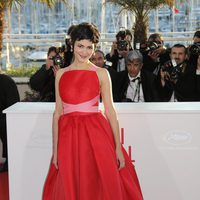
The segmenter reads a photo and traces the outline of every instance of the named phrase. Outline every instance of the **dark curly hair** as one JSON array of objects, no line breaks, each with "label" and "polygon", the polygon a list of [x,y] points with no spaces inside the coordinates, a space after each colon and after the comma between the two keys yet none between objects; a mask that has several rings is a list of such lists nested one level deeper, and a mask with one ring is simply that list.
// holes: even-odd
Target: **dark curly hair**
[{"label": "dark curly hair", "polygon": [[71,41],[73,47],[75,42],[76,41],[85,40],[83,39],[89,40],[96,45],[99,41],[100,34],[96,26],[95,25],[90,23],[85,22],[83,23],[82,23],[78,25],[76,25],[76,26],[72,31],[70,35],[71,35]]}]

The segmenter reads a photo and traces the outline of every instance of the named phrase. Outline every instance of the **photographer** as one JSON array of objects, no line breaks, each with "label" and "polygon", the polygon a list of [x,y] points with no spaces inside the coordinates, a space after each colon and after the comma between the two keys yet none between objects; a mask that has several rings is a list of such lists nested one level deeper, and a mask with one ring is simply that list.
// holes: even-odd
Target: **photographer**
[{"label": "photographer", "polygon": [[46,64],[42,65],[42,66],[36,73],[31,76],[30,81],[30,87],[34,90],[38,92],[39,92],[40,96],[39,95],[38,101],[50,102],[54,102],[55,100],[55,90],[54,85],[55,79],[55,75],[57,71],[60,67],[63,67],[62,60],[60,64],[60,66],[58,62],[57,65],[54,64],[56,64],[55,62],[59,61],[59,59],[57,60],[59,53],[57,48],[52,46],[52,47],[49,48],[47,55]]},{"label": "photographer", "polygon": [[187,50],[185,46],[181,44],[175,44],[171,49],[171,51],[170,56],[171,60],[167,62],[161,67],[160,74],[160,94],[163,101],[172,101],[170,102],[179,101],[194,101],[198,100],[199,94],[199,88],[200,86],[199,81],[200,77],[197,72],[200,67],[196,65],[190,64],[187,59]]},{"label": "photographer", "polygon": [[131,50],[133,51],[129,51],[127,58],[127,70],[122,71],[118,73],[118,81],[117,79],[118,89],[117,102],[156,102],[160,101],[156,88],[155,77],[156,79],[155,75],[150,72],[143,69],[143,58],[141,53],[137,50]]},{"label": "photographer", "polygon": [[[8,163],[7,142],[7,137],[6,118],[6,114],[2,112],[4,110],[15,103],[20,101],[18,90],[16,85],[14,81],[9,76],[0,73],[0,140],[2,141],[3,145],[3,157],[6,158],[6,162],[4,164],[0,162],[0,172],[3,171],[7,171],[8,169]],[[0,151],[0,158],[2,156]]]},{"label": "photographer", "polygon": [[106,68],[105,66],[106,62],[104,53],[100,50],[98,48],[94,53],[90,59],[90,61],[94,64],[99,67],[104,68],[104,67]]},{"label": "photographer", "polygon": [[126,29],[119,31],[116,36],[116,41],[114,41],[111,48],[111,52],[110,53],[106,55],[106,60],[112,63],[112,68],[118,72],[121,71],[125,70],[126,68],[125,58],[127,57],[129,50],[132,50],[131,41],[132,43],[132,35],[130,30]]},{"label": "photographer", "polygon": [[94,53],[90,59],[91,62],[97,66],[102,68],[106,68],[109,73],[111,78],[112,88],[113,99],[115,102],[116,96],[116,92],[117,88],[116,86],[117,76],[117,72],[113,69],[112,68],[110,65],[109,67],[110,63],[106,61],[104,54],[101,50],[97,49]]},{"label": "photographer", "polygon": [[143,68],[157,75],[159,70],[160,66],[168,60],[170,59],[169,54],[169,52],[164,45],[164,43],[163,39],[161,35],[157,33],[155,33],[150,35],[146,44],[141,45],[141,49],[140,50],[143,55],[144,61],[144,63]]},{"label": "photographer", "polygon": [[61,68],[66,67],[70,65],[73,57],[73,49],[71,48],[71,44],[70,35],[72,31],[75,27],[75,25],[71,25],[68,30],[67,35],[65,39],[65,45],[61,47],[57,48],[53,46],[49,48],[47,55],[46,63],[30,78],[30,87],[34,90],[38,92],[39,92],[40,96],[35,99],[34,97],[34,101],[54,102],[55,100],[55,87],[54,89],[55,81],[55,75],[58,69]]},{"label": "photographer", "polygon": [[193,44],[188,47],[189,61],[191,63],[194,65],[198,64],[197,63],[198,56],[200,55],[200,31],[196,31],[194,34],[193,39]]}]

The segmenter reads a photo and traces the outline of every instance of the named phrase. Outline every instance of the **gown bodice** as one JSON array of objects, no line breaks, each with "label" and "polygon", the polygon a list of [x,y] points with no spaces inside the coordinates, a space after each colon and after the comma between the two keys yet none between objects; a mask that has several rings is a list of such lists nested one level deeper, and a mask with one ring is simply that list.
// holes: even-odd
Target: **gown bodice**
[{"label": "gown bodice", "polygon": [[65,114],[73,112],[98,112],[99,99],[100,93],[100,86],[98,77],[96,72],[97,68],[93,65],[90,70],[71,70],[71,68],[70,67],[66,68],[60,79],[59,84],[59,91],[63,106],[63,114]]}]

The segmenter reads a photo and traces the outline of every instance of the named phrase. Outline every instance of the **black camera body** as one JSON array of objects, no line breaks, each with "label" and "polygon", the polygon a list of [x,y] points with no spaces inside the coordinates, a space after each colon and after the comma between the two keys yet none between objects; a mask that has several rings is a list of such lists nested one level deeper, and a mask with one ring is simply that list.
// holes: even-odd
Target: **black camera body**
[{"label": "black camera body", "polygon": [[153,42],[148,42],[147,45],[147,50],[149,51],[153,51],[159,48],[159,45],[155,42],[151,41]]},{"label": "black camera body", "polygon": [[172,80],[176,80],[178,79],[181,72],[182,72],[182,67],[181,69],[182,62],[181,64],[177,64],[175,60],[173,58],[172,60],[165,62],[163,66],[161,66],[162,71],[164,72],[168,72],[169,76],[170,74],[170,79]]},{"label": "black camera body", "polygon": [[125,40],[121,40],[117,41],[117,49],[120,51],[126,51],[128,47],[128,42]]},{"label": "black camera body", "polygon": [[124,51],[128,50],[128,44],[129,44],[127,40],[125,40],[126,36],[126,30],[120,30],[117,35],[117,49],[120,51]]},{"label": "black camera body", "polygon": [[51,58],[52,61],[53,59],[53,64],[60,67],[60,68],[64,67],[64,58],[65,46],[60,47],[56,48],[56,55]]},{"label": "black camera body", "polygon": [[200,55],[200,41],[199,43],[195,43],[192,45],[191,45],[189,49],[191,54],[194,55]]}]

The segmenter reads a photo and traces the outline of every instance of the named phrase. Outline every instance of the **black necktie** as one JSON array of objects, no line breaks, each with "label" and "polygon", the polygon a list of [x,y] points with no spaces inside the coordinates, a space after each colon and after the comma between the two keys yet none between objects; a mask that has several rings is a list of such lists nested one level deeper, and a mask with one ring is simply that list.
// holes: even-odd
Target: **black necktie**
[{"label": "black necktie", "polygon": [[131,80],[131,82],[135,82],[136,80],[140,80],[140,77],[136,77],[138,78],[133,78],[135,79]]}]

